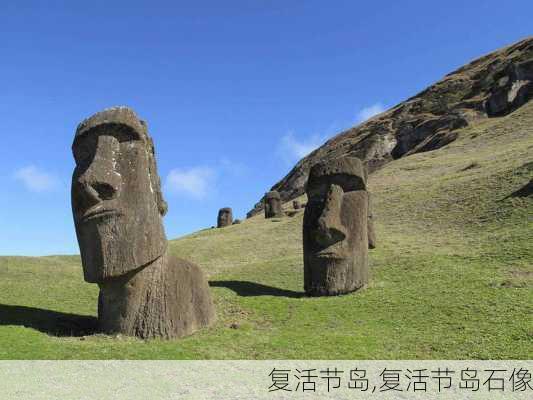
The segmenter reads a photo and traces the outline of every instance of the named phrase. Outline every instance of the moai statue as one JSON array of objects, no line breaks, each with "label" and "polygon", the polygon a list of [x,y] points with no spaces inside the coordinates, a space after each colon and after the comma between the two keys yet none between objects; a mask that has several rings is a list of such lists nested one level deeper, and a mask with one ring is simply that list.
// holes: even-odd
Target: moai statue
[{"label": "moai statue", "polygon": [[311,168],[306,188],[308,200],[304,215],[303,226],[304,274],[304,290],[310,296],[336,295],[354,291],[364,286],[368,281],[368,194],[366,187],[364,167],[360,159],[349,157],[345,157],[330,161],[317,163]]},{"label": "moai statue", "polygon": [[167,206],[162,196],[160,181],[157,170],[153,143],[147,131],[146,123],[138,118],[132,110],[126,107],[114,107],[99,112],[80,123],[77,129],[72,148],[76,164],[72,181],[72,208],[77,237],[80,249],[85,281],[99,284],[98,319],[100,330],[106,333],[117,333],[145,338],[171,338],[185,336],[213,323],[215,319],[215,313],[207,281],[201,269],[193,263],[170,256],[167,250],[167,242],[162,222]]},{"label": "moai statue", "polygon": [[281,199],[279,193],[276,191],[270,191],[265,194],[264,204],[265,214],[265,218],[280,218],[284,216],[284,214],[281,205]]},{"label": "moai statue", "polygon": [[221,208],[218,213],[217,223],[217,227],[220,228],[227,226],[232,225],[233,222],[232,209],[228,207],[224,207],[226,208]]},{"label": "moai statue", "polygon": [[293,203],[293,209],[297,210],[301,208],[301,203],[297,200],[293,200],[292,205]]},{"label": "moai statue", "polygon": [[242,223],[241,222],[241,220],[240,219],[236,219],[233,221],[233,225],[238,224]]}]

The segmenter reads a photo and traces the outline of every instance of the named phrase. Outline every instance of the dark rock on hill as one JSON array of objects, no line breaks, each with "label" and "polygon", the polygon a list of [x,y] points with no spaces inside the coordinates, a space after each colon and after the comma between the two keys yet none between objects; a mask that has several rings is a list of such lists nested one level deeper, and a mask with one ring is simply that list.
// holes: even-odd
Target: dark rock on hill
[{"label": "dark rock on hill", "polygon": [[[506,115],[533,98],[533,36],[484,56],[456,70],[425,90],[381,114],[359,125],[340,133],[298,162],[288,175],[270,189],[279,192],[283,203],[304,194],[304,186],[311,166],[320,161],[334,159],[348,155],[360,158],[366,162],[370,173],[391,160],[417,153],[434,150],[449,144],[457,138],[459,129],[478,122],[486,118]],[[263,199],[247,214],[248,218],[263,209]]]}]

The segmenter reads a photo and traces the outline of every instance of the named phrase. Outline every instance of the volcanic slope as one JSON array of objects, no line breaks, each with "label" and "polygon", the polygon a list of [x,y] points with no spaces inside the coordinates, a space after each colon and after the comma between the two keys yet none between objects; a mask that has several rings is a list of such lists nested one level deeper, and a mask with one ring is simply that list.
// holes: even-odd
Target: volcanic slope
[{"label": "volcanic slope", "polygon": [[[533,36],[479,58],[448,74],[444,78],[412,97],[363,123],[340,133],[299,161],[287,175],[271,188],[279,192],[283,201],[288,201],[302,194],[310,168],[316,162],[333,159],[348,155],[359,157],[366,161],[371,173],[392,160],[440,148],[456,140],[462,128],[479,124],[488,118],[505,115],[519,108],[533,97]],[[252,216],[263,208],[260,200],[247,215]]]}]

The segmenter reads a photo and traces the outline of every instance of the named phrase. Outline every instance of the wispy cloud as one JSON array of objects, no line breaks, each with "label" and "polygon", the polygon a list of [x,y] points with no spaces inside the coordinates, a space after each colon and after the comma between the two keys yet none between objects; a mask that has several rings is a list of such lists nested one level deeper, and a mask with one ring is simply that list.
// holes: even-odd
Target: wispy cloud
[{"label": "wispy cloud", "polygon": [[356,122],[359,123],[363,122],[371,118],[376,115],[381,113],[385,111],[385,107],[380,103],[379,102],[370,106],[362,108],[362,109],[357,112],[356,117]]},{"label": "wispy cloud", "polygon": [[16,170],[13,175],[15,179],[23,184],[27,190],[34,192],[46,192],[55,189],[59,184],[58,178],[51,174],[33,165],[29,165]]},{"label": "wispy cloud", "polygon": [[170,193],[183,194],[198,199],[202,199],[206,197],[213,186],[215,177],[215,173],[212,168],[205,166],[200,166],[187,169],[172,169],[167,176],[165,183],[166,188]]},{"label": "wispy cloud", "polygon": [[317,134],[301,139],[296,138],[293,132],[290,131],[282,137],[278,149],[278,154],[288,163],[292,163],[304,157],[323,144],[325,138]]}]

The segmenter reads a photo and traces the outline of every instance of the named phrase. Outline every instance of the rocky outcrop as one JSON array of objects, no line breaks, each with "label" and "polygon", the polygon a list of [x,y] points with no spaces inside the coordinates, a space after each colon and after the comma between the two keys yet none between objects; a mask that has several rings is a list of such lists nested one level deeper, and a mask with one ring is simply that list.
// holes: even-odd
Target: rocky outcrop
[{"label": "rocky outcrop", "polygon": [[[271,188],[279,192],[283,203],[303,195],[310,168],[317,162],[330,160],[345,156],[352,156],[364,160],[370,173],[392,160],[416,153],[434,150],[449,144],[458,137],[458,130],[481,119],[504,115],[520,107],[533,97],[533,36],[482,57],[458,69],[420,93],[383,113],[359,125],[340,133],[298,162],[289,174]],[[262,198],[247,215],[249,217],[259,212],[263,207]]]}]

